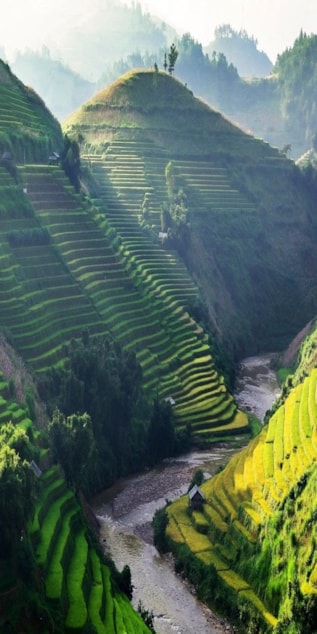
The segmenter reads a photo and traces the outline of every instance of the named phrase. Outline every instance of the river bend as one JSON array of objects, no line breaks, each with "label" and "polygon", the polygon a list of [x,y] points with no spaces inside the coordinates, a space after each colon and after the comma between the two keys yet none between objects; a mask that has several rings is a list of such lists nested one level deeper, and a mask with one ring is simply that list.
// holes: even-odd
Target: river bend
[{"label": "river bend", "polygon": [[[154,614],[154,626],[157,634],[222,634],[232,631],[231,627],[222,620],[217,618],[209,609],[198,601],[189,585],[175,574],[170,559],[159,555],[152,542],[151,520],[156,509],[163,507],[167,500],[173,500],[186,492],[194,472],[198,469],[202,469],[207,477],[213,475],[219,466],[225,464],[236,449],[225,445],[219,445],[210,451],[194,452],[178,458],[164,461],[158,468],[118,482],[115,486],[95,497],[91,503],[100,523],[100,538],[106,551],[111,555],[119,570],[126,564],[130,566],[134,588],[133,595],[133,604],[136,608],[139,602]],[[242,362],[237,383],[235,397],[240,407],[254,413],[262,422],[266,411],[272,405],[278,393],[278,387],[275,374],[270,367],[271,355],[247,358]]]}]

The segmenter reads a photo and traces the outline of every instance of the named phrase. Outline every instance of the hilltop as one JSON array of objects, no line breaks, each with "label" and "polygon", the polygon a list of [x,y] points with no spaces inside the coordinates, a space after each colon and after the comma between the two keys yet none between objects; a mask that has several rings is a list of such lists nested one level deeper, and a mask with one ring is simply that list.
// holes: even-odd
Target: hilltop
[{"label": "hilltop", "polygon": [[[182,191],[186,198],[186,238],[178,239],[177,246],[191,274],[195,276],[208,311],[209,324],[225,346],[244,354],[256,349],[281,349],[316,312],[316,298],[309,288],[314,289],[317,267],[314,245],[316,229],[313,198],[305,187],[305,178],[295,164],[270,145],[244,132],[196,97],[180,82],[164,73],[152,71],[134,71],[125,75],[91,99],[65,121],[63,128],[66,134],[83,137],[82,149],[89,154],[103,156],[106,162],[113,143],[120,149],[132,142],[142,164],[145,182],[143,194],[154,187],[161,192],[146,223],[160,228],[162,205],[170,203],[165,170],[168,163],[172,162],[173,180],[172,198]],[[153,161],[156,177],[153,183]]]},{"label": "hilltop", "polygon": [[[241,152],[241,158],[253,160],[254,139],[232,124],[218,112],[214,110],[203,101],[195,97],[185,84],[163,72],[148,70],[135,70],[126,73],[117,80],[90,99],[63,122],[63,131],[73,136],[83,133],[85,150],[98,153],[105,150],[112,139],[145,140],[153,142],[153,152],[156,147],[161,147],[173,153],[185,156],[216,158],[232,157],[235,152]],[[255,152],[257,160],[267,156],[276,157],[278,153],[266,144],[258,141]]]}]

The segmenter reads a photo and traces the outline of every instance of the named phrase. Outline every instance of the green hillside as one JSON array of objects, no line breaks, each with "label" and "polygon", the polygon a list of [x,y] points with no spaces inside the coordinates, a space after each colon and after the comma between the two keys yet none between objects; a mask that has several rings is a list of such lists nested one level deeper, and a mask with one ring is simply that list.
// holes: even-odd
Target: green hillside
[{"label": "green hillside", "polygon": [[[53,368],[60,369],[68,362],[69,346],[75,340],[82,341],[85,333],[91,338],[110,335],[128,351],[134,351],[143,371],[143,384],[148,397],[170,400],[174,403],[174,417],[180,431],[191,428],[191,435],[201,442],[247,430],[247,417],[239,411],[214,365],[207,334],[188,313],[189,304],[196,301],[198,289],[175,250],[167,251],[158,240],[148,239],[133,213],[138,205],[137,201],[130,209],[118,198],[115,215],[122,214],[113,222],[113,186],[105,187],[103,176],[104,166],[102,158],[94,157],[95,199],[77,194],[60,168],[47,165],[48,141],[41,145],[41,120],[48,130],[54,129],[55,123],[39,100],[39,115],[34,114],[40,136],[34,143],[34,154],[28,155],[24,148],[29,132],[17,139],[8,123],[9,150],[22,164],[9,171],[5,163],[0,168],[1,205],[0,234],[2,268],[0,276],[1,328],[34,375],[41,379]],[[57,470],[51,468],[51,458],[44,435],[37,431],[33,397],[29,396],[27,411],[34,412],[25,425],[26,433],[35,440],[25,462],[18,446],[12,455],[13,464],[4,443],[1,467],[3,474],[22,469],[27,484],[30,472],[29,461],[35,458],[43,473],[31,494],[36,506],[24,503],[31,498],[24,495],[23,522],[28,521],[24,534],[25,550],[18,559],[8,552],[0,559],[5,581],[2,624],[10,622],[18,629],[28,604],[26,623],[31,632],[39,631],[39,618],[47,628],[52,620],[63,631],[88,633],[91,622],[97,631],[121,631],[125,626],[131,633],[148,631],[120,591],[120,575],[96,553],[95,545],[78,501]],[[26,416],[22,408],[10,406],[3,413],[4,430],[9,421],[17,423]],[[24,590],[22,558],[28,558],[32,576],[28,591],[16,591],[17,580]],[[122,157],[121,187],[129,198],[134,192],[129,191],[130,170],[125,173],[125,161]],[[19,540],[19,531],[11,536],[12,545]],[[10,427],[7,443],[16,432]],[[134,149],[130,148],[128,163],[132,160]],[[12,117],[22,114],[13,108]],[[13,81],[12,91],[21,87]],[[127,236],[124,248],[121,235]],[[45,417],[42,423],[46,429],[48,421]]]},{"label": "green hillside", "polygon": [[[100,473],[100,455],[104,472],[95,487],[143,465],[142,457],[160,438],[170,438],[161,458],[181,439],[200,446],[250,431],[246,414],[239,411],[224,378],[237,360],[249,351],[281,349],[317,311],[315,191],[297,167],[273,148],[236,128],[168,74],[150,71],[129,73],[85,104],[65,122],[64,132],[81,146],[80,188],[77,193],[60,167],[47,165],[47,152],[59,146],[62,136],[57,124],[37,97],[32,108],[26,91],[3,64],[12,108],[3,126],[9,149],[20,164],[8,171],[6,163],[0,166],[0,328],[50,398],[40,431],[33,389],[23,396],[21,409],[13,404],[5,407],[0,472],[19,476],[19,513],[29,548],[14,565],[4,592],[10,599],[28,560],[34,573],[30,594],[42,578],[40,603],[33,604],[28,627],[38,631],[39,608],[63,631],[88,633],[92,623],[97,631],[147,632],[120,592],[121,576],[98,554],[79,502],[52,464],[47,437],[54,401],[75,407],[65,415],[88,412],[86,387],[92,375],[97,380],[88,393],[98,412],[92,426],[100,453],[91,451],[89,476]],[[203,515],[186,519],[186,499],[169,506],[169,534],[175,543],[184,542],[199,555],[199,575],[211,574],[213,584],[217,570],[234,612],[238,589],[241,614],[258,613],[267,628],[288,615],[289,607],[281,602],[296,563],[273,584],[273,558],[257,561],[251,572],[239,561],[240,550],[254,558],[255,545],[274,524],[277,507],[283,515],[285,501],[298,481],[307,483],[314,458],[314,373],[294,389],[263,431],[222,473],[205,485],[207,501]],[[66,419],[61,429],[64,434],[59,454],[52,440],[55,459],[64,456],[64,470],[74,491],[82,482],[68,465],[69,455],[74,463],[74,447],[69,446],[72,419]],[[310,560],[305,578],[299,562],[300,591],[312,595],[314,555],[303,548],[303,556]],[[43,472],[37,487],[29,477],[31,458],[37,460]],[[9,421],[25,421],[21,446],[14,427],[5,428]],[[25,601],[18,592],[19,602],[14,614],[17,624],[25,613]],[[98,350],[109,360],[99,375]],[[9,388],[14,392],[14,374],[10,385],[4,384],[4,401]],[[10,564],[2,551],[4,578]],[[9,606],[4,600],[4,620],[10,621]],[[288,590],[291,607],[295,604],[295,589]],[[20,523],[11,543],[20,543]],[[55,382],[57,396],[46,387]],[[258,586],[254,583],[254,569],[258,571]]]},{"label": "green hillside", "polygon": [[[51,458],[43,425],[47,424],[45,410],[37,395],[34,381],[21,360],[10,346],[1,337],[0,415],[0,469],[1,503],[0,526],[0,632],[23,632],[27,634],[47,634],[52,631],[67,633],[90,632],[93,624],[95,632],[122,632],[124,627],[132,634],[147,634],[149,631],[138,614],[134,612],[124,591],[123,576],[102,553],[88,515],[84,513],[78,496],[67,485],[59,467],[51,465]],[[36,475],[32,472],[35,464]]]},{"label": "green hillside", "polygon": [[[42,373],[52,365],[64,361],[66,350],[65,344],[73,338],[80,339],[85,328],[93,335],[110,333],[125,349],[134,351],[143,370],[144,386],[151,394],[175,401],[174,412],[180,427],[192,422],[192,433],[208,437],[246,429],[246,418],[237,412],[236,406],[214,366],[207,335],[188,313],[188,305],[197,298],[198,290],[177,254],[167,252],[157,241],[149,240],[140,227],[136,218],[121,204],[104,215],[89,203],[84,203],[75,192],[60,169],[48,166],[26,165],[18,171],[28,193],[8,191],[8,202],[13,192],[20,207],[10,219],[3,215],[0,219],[0,238],[3,256],[2,281],[0,291],[3,308],[0,318],[1,328],[8,329],[14,345],[34,371]],[[108,205],[112,194],[110,188],[103,192],[100,187],[100,197],[94,205]],[[94,170],[103,170],[103,161],[94,161]]]}]

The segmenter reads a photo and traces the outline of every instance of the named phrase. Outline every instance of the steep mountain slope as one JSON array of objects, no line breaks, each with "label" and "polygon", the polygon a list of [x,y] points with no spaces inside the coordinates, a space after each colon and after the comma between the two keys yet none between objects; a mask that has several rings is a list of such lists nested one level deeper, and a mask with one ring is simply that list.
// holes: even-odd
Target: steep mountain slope
[{"label": "steep mountain slope", "polygon": [[[54,169],[44,165],[50,150],[59,146],[62,139],[61,129],[39,98],[16,80],[7,66],[1,63],[0,105],[0,147],[6,154],[0,165],[1,278],[0,282],[1,332],[11,330],[11,341],[22,353],[29,366],[25,367],[23,361],[1,336],[0,349],[0,476],[1,498],[0,529],[0,630],[4,632],[24,632],[30,634],[49,632],[121,631],[125,628],[133,634],[149,633],[149,629],[132,608],[128,598],[125,572],[122,578],[111,562],[99,552],[98,544],[76,495],[68,487],[60,470],[51,466],[52,460],[47,439],[48,415],[40,401],[29,371],[31,364],[33,371],[49,367],[63,358],[63,345],[71,338],[79,338],[87,327],[92,334],[103,333],[108,330],[95,308],[90,297],[83,293],[79,284],[63,262],[52,242],[49,231],[36,215],[36,208],[48,202],[48,209],[81,219],[75,193],[61,170],[56,170],[57,179],[52,178]],[[30,202],[32,191],[32,177],[35,184],[45,182],[44,193],[36,198],[33,190],[34,206]],[[14,159],[40,161],[37,165],[18,167]],[[97,243],[92,221],[91,241]],[[85,224],[85,239],[91,226]],[[103,239],[98,250],[103,251]],[[50,185],[54,192],[50,197]]]},{"label": "steep mountain slope", "polygon": [[[135,71],[124,76],[86,103],[65,122],[64,131],[71,135],[82,135],[86,152],[103,154],[106,165],[113,148],[119,156],[133,140],[144,171],[143,189],[135,190],[137,207],[141,212],[144,194],[150,201],[146,224],[158,235],[162,221],[162,209],[175,216],[163,222],[172,235],[172,245],[177,248],[200,287],[201,294],[208,308],[210,325],[226,347],[243,354],[255,349],[280,349],[315,313],[317,301],[315,293],[317,262],[314,246],[316,231],[313,196],[306,190],[304,178],[294,164],[269,145],[243,132],[199,100],[179,82],[164,73]],[[166,169],[171,162],[172,179],[167,183]],[[118,183],[114,181],[110,186],[121,196]],[[183,218],[177,217],[177,207],[183,206]],[[181,193],[185,197],[180,205],[178,198]]]},{"label": "steep mountain slope", "polygon": [[13,74],[8,66],[0,60],[0,151],[1,157],[4,152],[11,152],[15,160],[19,162],[46,161],[52,150],[60,150],[62,146],[62,138],[60,126],[47,109],[44,103],[34,91],[23,84]]},{"label": "steep mountain slope", "polygon": [[[0,477],[1,495],[0,533],[0,631],[4,633],[19,632],[27,634],[44,634],[52,631],[74,633],[91,631],[92,625],[97,633],[122,631],[123,624],[131,634],[148,634],[149,630],[139,615],[134,612],[125,593],[124,576],[115,570],[113,563],[105,557],[98,546],[96,534],[96,521],[92,524],[91,513],[87,513],[87,505],[82,505],[78,496],[68,487],[59,466],[52,466],[46,435],[42,433],[47,426],[45,406],[39,399],[34,380],[21,359],[2,336],[0,342]],[[25,510],[21,516],[21,506]]]},{"label": "steep mountain slope", "polygon": [[[171,401],[180,428],[191,423],[193,435],[201,440],[247,429],[247,418],[240,413],[214,366],[207,335],[188,313],[188,305],[196,299],[198,290],[177,254],[165,252],[158,240],[150,241],[131,214],[131,203],[126,210],[123,201],[113,202],[107,214],[97,215],[91,204],[83,204],[59,168],[48,166],[25,166],[18,171],[28,193],[14,193],[12,204],[18,204],[13,214],[0,217],[0,241],[2,248],[3,264],[0,282],[1,326],[10,331],[11,340],[35,372],[41,372],[65,359],[67,344],[73,338],[80,339],[85,329],[90,335],[110,333],[125,349],[134,350],[143,370],[144,384],[149,393]],[[107,188],[98,204],[108,206],[112,190]],[[103,172],[103,164],[101,160],[94,165]],[[127,183],[136,175],[130,173]],[[118,236],[123,236],[118,249]]]}]

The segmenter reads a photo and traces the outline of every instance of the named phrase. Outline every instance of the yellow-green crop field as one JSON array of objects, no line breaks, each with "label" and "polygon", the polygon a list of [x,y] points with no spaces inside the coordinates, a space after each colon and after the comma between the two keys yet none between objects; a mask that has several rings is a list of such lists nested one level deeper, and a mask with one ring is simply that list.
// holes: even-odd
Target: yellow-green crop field
[{"label": "yellow-green crop field", "polygon": [[[173,542],[179,544],[182,535],[183,541],[197,557],[207,565],[212,565],[219,573],[223,582],[236,592],[247,592],[247,598],[262,615],[270,626],[276,622],[276,615],[272,615],[256,592],[234,568],[233,560],[236,549],[249,542],[249,547],[256,543],[262,528],[291,490],[307,471],[312,468],[317,456],[317,406],[316,402],[317,368],[301,384],[291,390],[285,402],[273,415],[270,420],[257,437],[229,461],[224,470],[200,485],[205,497],[202,513],[205,519],[203,536],[200,531],[198,515],[188,512],[189,499],[185,496],[168,506],[168,516],[170,521],[167,527],[167,534]],[[311,571],[303,564],[302,569],[305,573],[300,581],[302,589],[309,589],[310,593],[317,589],[317,569],[313,560]],[[224,557],[223,545],[229,555]]]}]

